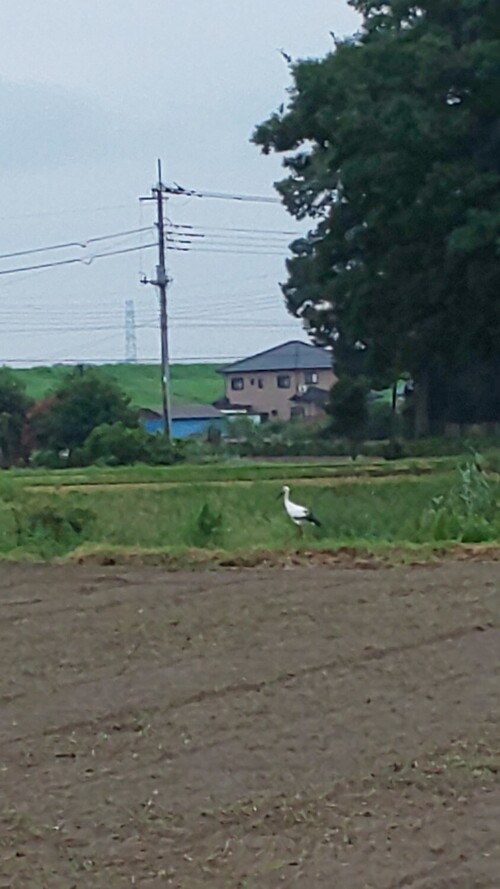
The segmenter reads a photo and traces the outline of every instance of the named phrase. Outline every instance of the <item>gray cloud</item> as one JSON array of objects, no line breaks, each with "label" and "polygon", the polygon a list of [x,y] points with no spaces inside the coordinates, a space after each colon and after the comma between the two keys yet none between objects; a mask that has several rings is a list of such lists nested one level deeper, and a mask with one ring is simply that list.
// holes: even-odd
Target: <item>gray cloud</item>
[{"label": "gray cloud", "polygon": [[[354,29],[358,20],[345,0],[217,0],[104,0],[70,3],[66,0],[26,0],[0,4],[0,44],[2,52],[0,103],[3,137],[0,141],[0,242],[4,253],[136,228],[154,220],[154,206],[136,201],[155,182],[156,157],[163,158],[165,178],[193,188],[270,194],[273,181],[283,176],[279,157],[265,157],[248,141],[254,128],[285,99],[290,74],[277,49],[283,47],[295,57],[321,55],[331,48],[330,28],[339,33]],[[144,358],[158,354],[158,336],[155,327],[139,326],[156,308],[156,293],[138,283],[142,273],[154,274],[155,250],[115,257],[86,266],[74,265],[0,278],[0,360],[20,361],[123,357],[123,300],[134,297],[138,321],[139,354]],[[218,252],[169,253],[169,270],[172,275],[172,354],[176,356],[232,356],[265,348],[302,331],[285,312],[277,283],[285,278],[284,255],[247,255],[222,249]],[[174,222],[198,226],[218,226],[231,238],[231,228],[288,230],[293,223],[280,206],[178,198],[170,200],[167,212]],[[247,326],[228,326],[223,301],[240,306],[237,321]],[[53,329],[50,335],[36,336],[35,309]],[[202,323],[209,305],[222,321],[218,327],[208,328]],[[264,312],[252,303],[255,296],[267,307]],[[133,236],[125,244],[137,244]]]},{"label": "gray cloud", "polygon": [[111,155],[119,148],[130,152],[134,149],[135,129],[124,116],[104,110],[97,104],[79,95],[54,86],[39,84],[9,82],[0,79],[0,118],[2,122],[3,138],[0,142],[0,163],[4,169],[18,170],[27,167],[35,167],[40,170],[57,167],[78,161],[97,160]]}]

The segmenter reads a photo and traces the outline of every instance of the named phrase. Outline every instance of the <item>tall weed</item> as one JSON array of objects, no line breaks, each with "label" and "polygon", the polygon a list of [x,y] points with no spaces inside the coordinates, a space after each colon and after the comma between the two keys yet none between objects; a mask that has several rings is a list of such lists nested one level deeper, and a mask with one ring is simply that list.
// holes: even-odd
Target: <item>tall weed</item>
[{"label": "tall weed", "polygon": [[498,485],[490,479],[482,469],[479,461],[476,457],[458,469],[459,480],[447,493],[433,498],[429,508],[423,512],[419,526],[419,536],[422,541],[435,541],[454,540],[465,543],[478,543],[491,541],[498,537],[497,519],[498,515]]},{"label": "tall weed", "polygon": [[30,495],[12,480],[1,476],[0,481],[0,552],[7,553],[16,550],[44,558],[48,558],[68,552],[87,539],[96,517],[92,510],[72,504],[57,497]]},{"label": "tall weed", "polygon": [[204,503],[196,519],[191,535],[191,541],[193,545],[201,548],[209,546],[222,544],[223,530],[223,520],[222,513],[215,510],[207,503]]}]

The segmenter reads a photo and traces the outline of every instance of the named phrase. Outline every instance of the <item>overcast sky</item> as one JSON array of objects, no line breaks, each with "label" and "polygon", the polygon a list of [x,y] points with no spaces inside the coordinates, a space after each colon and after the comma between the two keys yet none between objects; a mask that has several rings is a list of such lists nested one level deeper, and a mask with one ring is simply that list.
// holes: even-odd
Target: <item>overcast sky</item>
[{"label": "overcast sky", "polygon": [[[249,141],[253,129],[285,100],[290,73],[278,49],[283,48],[294,57],[323,56],[332,46],[329,32],[352,33],[359,22],[344,0],[91,0],[17,0],[0,6],[0,117],[3,125],[0,146],[0,270],[93,255],[98,252],[144,246],[141,251],[48,269],[0,275],[0,363],[32,364],[72,360],[122,360],[125,356],[125,301],[134,300],[139,360],[157,360],[157,294],[153,287],[140,284],[140,276],[154,274],[156,252],[145,246],[155,240],[154,229],[90,244],[8,258],[4,254],[120,233],[154,224],[154,205],[137,201],[140,195],[148,195],[155,180],[156,158],[162,157],[165,182],[205,191],[273,195],[273,182],[281,176],[279,159],[263,157]],[[278,284],[285,279],[286,240],[297,227],[280,206],[174,196],[168,203],[166,213],[174,225],[190,225],[205,238],[192,239],[197,248],[185,253],[169,251],[168,262],[173,281],[169,293],[172,359],[233,359],[292,338],[305,338],[299,323],[286,313]]]}]

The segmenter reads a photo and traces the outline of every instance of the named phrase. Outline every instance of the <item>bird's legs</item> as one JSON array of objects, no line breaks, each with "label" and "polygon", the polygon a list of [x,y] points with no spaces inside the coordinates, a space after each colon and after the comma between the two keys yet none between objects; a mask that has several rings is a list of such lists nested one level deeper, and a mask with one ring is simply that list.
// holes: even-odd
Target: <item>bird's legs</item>
[{"label": "bird's legs", "polygon": [[300,539],[302,539],[303,535],[303,530],[301,525],[297,523],[296,526],[297,530],[297,534]]}]

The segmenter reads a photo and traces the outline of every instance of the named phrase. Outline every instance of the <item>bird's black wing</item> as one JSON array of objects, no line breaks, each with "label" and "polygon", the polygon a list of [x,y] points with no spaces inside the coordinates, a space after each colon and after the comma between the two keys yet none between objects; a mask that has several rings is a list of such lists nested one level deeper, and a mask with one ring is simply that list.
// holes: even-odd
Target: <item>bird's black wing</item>
[{"label": "bird's black wing", "polygon": [[305,517],[307,521],[313,524],[318,527],[321,527],[321,523],[314,515],[310,510]]}]

